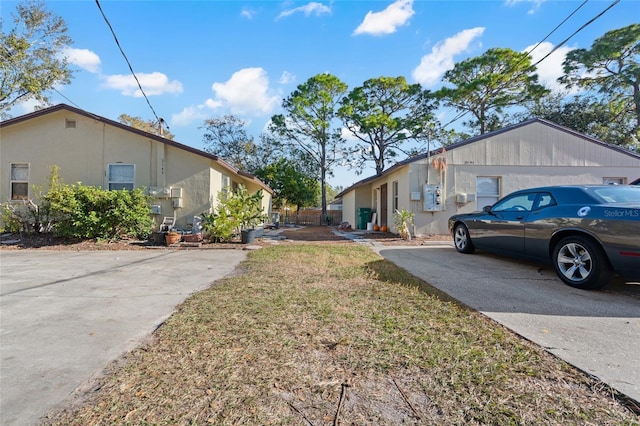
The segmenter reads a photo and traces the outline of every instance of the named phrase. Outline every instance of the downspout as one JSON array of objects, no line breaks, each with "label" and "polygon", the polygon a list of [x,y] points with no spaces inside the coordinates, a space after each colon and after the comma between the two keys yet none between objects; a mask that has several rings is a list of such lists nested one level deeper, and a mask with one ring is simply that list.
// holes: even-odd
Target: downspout
[{"label": "downspout", "polygon": [[108,188],[108,168],[106,162],[106,125],[104,122],[100,122],[102,123],[102,161],[104,169],[104,173],[103,188],[109,189]]}]

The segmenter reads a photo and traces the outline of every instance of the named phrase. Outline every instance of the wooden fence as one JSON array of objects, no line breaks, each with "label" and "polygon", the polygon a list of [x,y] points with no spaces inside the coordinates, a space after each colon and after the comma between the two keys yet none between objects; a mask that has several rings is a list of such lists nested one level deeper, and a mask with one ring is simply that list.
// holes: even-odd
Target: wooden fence
[{"label": "wooden fence", "polygon": [[307,225],[311,226],[318,225],[339,225],[342,221],[342,211],[338,211],[332,210],[327,212],[326,216],[322,218],[321,210],[317,210],[300,210],[296,216],[296,211],[285,211],[284,213],[280,212],[280,224],[284,224]]}]

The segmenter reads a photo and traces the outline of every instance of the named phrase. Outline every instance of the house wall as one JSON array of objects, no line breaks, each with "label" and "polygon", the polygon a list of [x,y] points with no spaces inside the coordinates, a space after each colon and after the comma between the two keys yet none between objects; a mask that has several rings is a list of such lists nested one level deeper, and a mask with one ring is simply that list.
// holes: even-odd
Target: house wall
[{"label": "house wall", "polygon": [[[387,219],[389,224],[393,224],[392,209],[392,181],[399,180],[399,207],[415,213],[413,234],[420,236],[448,233],[447,222],[450,215],[481,210],[483,206],[475,200],[459,204],[456,194],[466,194],[477,195],[477,177],[499,177],[499,198],[516,190],[540,186],[570,184],[603,183],[605,178],[624,178],[628,184],[640,175],[640,158],[627,154],[572,133],[564,131],[540,122],[533,123],[457,146],[449,151],[405,164],[368,183],[372,193],[384,183],[389,184],[389,214]],[[423,211],[423,187],[427,183],[442,186],[442,210],[433,212]],[[439,158],[446,160],[446,168],[437,171],[432,160]],[[346,212],[351,191],[344,194],[343,203]],[[410,200],[411,192],[420,192],[420,200]]]},{"label": "house wall", "polygon": [[354,229],[357,225],[356,214],[356,201],[355,203],[356,190],[345,193],[342,199],[343,202],[342,219],[343,222],[348,222]]},{"label": "house wall", "polygon": [[380,210],[381,204],[376,205],[376,210],[379,212],[377,222],[378,226],[386,225],[393,232],[397,232],[394,223],[394,202],[393,183],[397,180],[399,189],[398,194],[398,206],[400,210],[403,208],[414,211],[410,205],[410,191],[405,191],[401,188],[407,188],[411,187],[413,181],[417,182],[418,177],[415,173],[411,173],[411,169],[403,168],[389,174],[374,186],[378,188],[386,183],[387,185],[387,212],[386,217]]},{"label": "house wall", "polygon": [[210,174],[221,174],[213,169],[211,160],[174,147],[165,145],[166,182],[164,187],[169,187],[175,190],[180,189],[182,207],[174,207],[174,201],[176,197],[164,197],[154,199],[153,203],[160,202],[162,207],[162,214],[155,217],[156,221],[165,216],[174,216],[176,220],[176,227],[180,229],[188,229],[193,222],[193,216],[211,211],[211,203],[216,200],[211,198]]},{"label": "house wall", "polygon": [[374,202],[371,185],[364,185],[345,195],[343,199],[343,207],[342,220],[348,222],[353,229],[357,229],[358,221],[358,209],[363,208],[374,208]]},{"label": "house wall", "polygon": [[[10,163],[15,162],[24,162],[30,164],[29,189],[29,196],[34,197],[32,184],[45,185],[48,181],[51,166],[56,165],[60,167],[65,183],[81,182],[86,185],[103,186],[105,181],[104,164],[106,160],[102,142],[103,138],[101,128],[90,121],[76,115],[58,112],[41,117],[36,124],[29,121],[18,123],[2,129],[1,138],[2,161],[0,165],[0,199],[7,200],[10,194]],[[65,118],[76,120],[76,129],[65,128]],[[94,143],[96,130],[100,131],[99,143]]]},{"label": "house wall", "polygon": [[447,219],[453,214],[477,211],[485,207],[474,201],[457,204],[456,193],[477,194],[476,181],[478,176],[499,177],[499,198],[519,189],[541,186],[569,184],[604,183],[604,178],[617,177],[626,178],[628,183],[633,175],[637,175],[640,168],[639,159],[573,134],[539,123],[533,124],[468,144],[446,152],[447,168],[441,174],[430,167],[433,178],[432,183],[441,183],[444,189],[444,208],[442,212],[424,213],[416,222],[416,233],[422,235],[447,233]]},{"label": "house wall", "polygon": [[[153,216],[157,226],[166,217],[174,217],[177,228],[189,229],[195,215],[211,211],[225,180],[222,176],[229,176],[225,181],[245,184],[251,193],[262,188],[258,183],[234,173],[215,160],[109,124],[97,119],[63,109],[3,127],[0,136],[0,200],[6,201],[10,196],[10,163],[29,163],[29,199],[37,197],[31,186],[40,185],[46,192],[52,165],[59,166],[62,183],[72,184],[80,182],[85,185],[108,188],[107,168],[110,163],[135,164],[135,188],[147,188],[158,211]],[[271,210],[271,195],[264,190],[263,204],[266,214]],[[180,189],[180,205],[176,205],[169,188]],[[69,120],[75,121],[75,128],[66,128]]]}]

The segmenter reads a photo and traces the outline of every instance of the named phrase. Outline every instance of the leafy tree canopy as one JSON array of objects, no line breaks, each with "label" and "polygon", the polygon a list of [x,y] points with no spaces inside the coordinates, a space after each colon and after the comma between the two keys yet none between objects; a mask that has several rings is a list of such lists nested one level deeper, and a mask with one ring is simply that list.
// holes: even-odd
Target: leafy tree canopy
[{"label": "leafy tree canopy", "polygon": [[408,153],[403,147],[408,140],[423,138],[429,131],[429,124],[433,118],[432,112],[434,105],[429,92],[422,89],[419,84],[408,84],[404,77],[380,77],[367,80],[363,85],[352,90],[342,101],[338,114],[343,121],[345,126],[358,141],[353,152],[359,153],[351,165],[360,169],[368,161],[375,163],[376,174],[380,174],[384,171],[388,158],[395,158],[400,153]]},{"label": "leafy tree canopy", "polygon": [[202,139],[206,143],[205,151],[211,153],[220,157],[240,170],[248,171],[252,168],[251,164],[251,160],[256,158],[258,152],[258,148],[252,137],[248,135],[245,129],[245,122],[239,118],[233,115],[226,115],[221,117],[216,117],[205,120],[204,126],[200,127],[206,129]]},{"label": "leafy tree canopy", "polygon": [[617,111],[620,115],[615,117],[615,122],[619,124],[621,129],[625,127],[630,128],[627,140],[622,144],[638,146],[638,140],[640,136],[640,24],[633,24],[626,27],[609,31],[594,41],[590,49],[575,49],[568,53],[563,64],[565,75],[558,80],[570,87],[577,87],[598,93],[601,98],[601,102],[607,103],[610,110]]},{"label": "leafy tree canopy", "polygon": [[282,106],[285,113],[273,116],[271,120],[270,130],[275,134],[281,137],[294,149],[299,151],[318,169],[322,196],[322,214],[326,216],[326,178],[332,171],[333,167],[342,160],[345,142],[342,137],[340,127],[335,125],[340,100],[347,94],[348,86],[336,77],[330,74],[318,74],[297,87],[295,91],[284,100]]},{"label": "leafy tree canopy", "polygon": [[67,33],[67,28],[63,19],[54,15],[46,9],[43,1],[28,1],[17,5],[11,29],[5,33],[6,22],[0,17],[0,112],[4,115],[16,104],[32,99],[48,103],[47,93],[56,85],[70,83],[72,72],[68,67],[67,61],[61,54],[64,48],[73,43]]},{"label": "leafy tree canopy", "polygon": [[297,210],[304,207],[313,206],[320,192],[320,187],[318,181],[304,172],[299,170],[296,163],[291,160],[283,158],[273,163],[259,169],[255,171],[255,175],[264,182],[274,191],[273,198],[275,208],[282,208],[288,205],[295,206]]},{"label": "leafy tree canopy", "polygon": [[517,52],[507,48],[495,48],[489,50],[482,55],[455,64],[453,69],[446,71],[443,77],[443,81],[455,87],[443,87],[436,93],[439,99],[446,105],[454,108],[461,113],[471,113],[475,119],[465,124],[481,134],[504,127],[504,109],[508,107],[525,104],[536,100],[548,93],[547,89],[537,83],[538,78],[537,74],[531,72],[531,62],[528,54]]}]

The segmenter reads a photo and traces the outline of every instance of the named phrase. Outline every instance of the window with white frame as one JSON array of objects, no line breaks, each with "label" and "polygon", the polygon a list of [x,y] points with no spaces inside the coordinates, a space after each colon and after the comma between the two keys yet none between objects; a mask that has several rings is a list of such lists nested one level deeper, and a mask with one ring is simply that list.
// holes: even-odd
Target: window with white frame
[{"label": "window with white frame", "polygon": [[393,206],[393,210],[394,212],[398,210],[399,204],[399,198],[398,200],[399,194],[399,185],[398,181],[394,181],[393,183],[392,181],[392,188]]},{"label": "window with white frame", "polygon": [[604,177],[603,180],[603,184],[621,185],[626,184],[626,178],[622,177]]},{"label": "window with white frame", "polygon": [[11,163],[10,178],[10,192],[11,190],[10,199],[13,200],[24,200],[28,199],[29,193],[29,164],[25,163]]},{"label": "window with white frame", "polygon": [[120,190],[122,189],[133,190],[135,185],[135,164],[127,164],[117,163],[117,164],[108,164],[108,190]]},{"label": "window with white frame", "polygon": [[486,206],[492,205],[498,201],[500,197],[500,177],[476,177],[476,190],[477,210],[482,210]]}]

